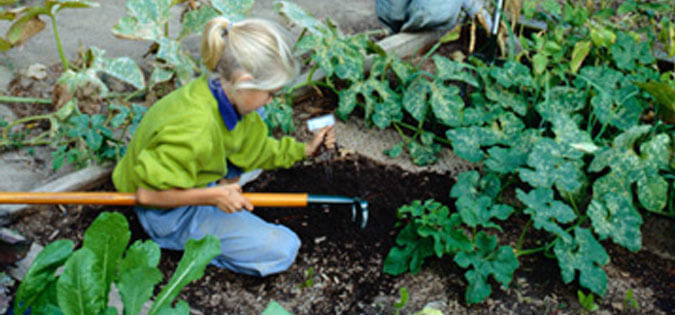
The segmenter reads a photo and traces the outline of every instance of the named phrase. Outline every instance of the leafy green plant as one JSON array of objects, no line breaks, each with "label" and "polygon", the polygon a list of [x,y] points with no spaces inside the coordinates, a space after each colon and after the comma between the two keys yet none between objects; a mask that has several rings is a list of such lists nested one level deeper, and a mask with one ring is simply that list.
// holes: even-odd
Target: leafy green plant
[{"label": "leafy green plant", "polygon": [[623,303],[624,308],[626,309],[630,306],[637,311],[641,310],[638,303],[634,296],[633,290],[632,289],[628,289],[624,298]]},{"label": "leafy green plant", "polygon": [[[445,134],[457,156],[482,165],[482,170],[462,173],[449,193],[456,203],[453,210],[432,200],[416,201],[398,210],[400,220],[405,224],[385,261],[384,271],[388,273],[417,272],[427,257],[450,255],[461,268],[473,268],[465,274],[468,284],[466,299],[469,303],[480,302],[490,294],[489,275],[506,287],[518,265],[517,256],[541,253],[558,261],[563,282],[570,283],[578,278],[579,284],[599,296],[605,295],[608,278],[601,267],[610,261],[601,241],[608,239],[632,251],[641,249],[642,210],[674,217],[672,184],[674,127],[658,113],[671,102],[667,96],[673,85],[667,74],[661,74],[652,53],[654,33],[649,30],[625,31],[603,21],[605,12],[598,12],[569,4],[562,8],[555,0],[541,3],[546,10],[540,16],[549,23],[548,30],[519,38],[524,48],[520,55],[489,66],[471,56],[466,64],[434,56],[435,73],[424,74],[420,80],[411,65],[403,67],[413,72],[394,71],[404,82],[405,87],[432,96],[410,96],[405,104],[405,113],[419,122],[431,120],[436,141],[438,126],[447,127]],[[515,248],[498,246],[499,220],[506,220],[513,214],[529,217]],[[440,79],[445,80],[437,85],[458,84],[472,87],[472,92],[462,98],[462,105],[452,106],[452,93],[440,93],[441,107],[453,115],[443,116],[443,110],[433,110],[433,93],[442,89],[426,86]],[[527,248],[526,236],[532,227],[547,233],[548,237],[539,238],[537,247]],[[458,231],[468,239],[468,247],[447,248]],[[387,151],[391,155],[399,155],[403,148],[400,144]],[[636,41],[636,33],[648,40]],[[652,111],[657,112],[654,118],[647,118]]]},{"label": "leafy green plant", "polygon": [[224,16],[235,22],[244,18],[246,13],[251,10],[254,0],[248,0],[239,1],[229,0],[195,1],[196,7],[188,6],[189,11],[183,15],[180,33],[176,39],[169,36],[169,21],[172,17],[171,12],[172,7],[184,1],[174,0],[128,0],[126,3],[127,15],[119,20],[112,30],[113,34],[120,38],[126,39],[151,41],[152,45],[149,52],[154,53],[153,70],[148,83],[148,87],[152,87],[158,84],[175,78],[177,83],[184,84],[191,80],[200,68],[188,51],[182,47],[181,41],[190,34],[201,32],[208,20],[216,16]]},{"label": "leafy green plant", "polygon": [[[44,29],[45,24],[40,18],[41,15],[45,15],[51,18],[54,36],[64,70],[69,69],[69,65],[64,53],[59,34],[56,19],[58,12],[66,8],[90,8],[100,6],[96,2],[84,0],[47,0],[41,5],[34,5],[29,7],[9,8],[0,8],[0,20],[7,20],[13,22],[9,29],[5,38],[0,38],[0,51],[5,51],[21,44]],[[2,0],[0,5],[6,6],[14,4],[19,0]]]},{"label": "leafy green plant", "polygon": [[594,298],[595,300],[594,296],[591,292],[587,295],[585,295],[582,290],[578,290],[578,296],[579,302],[582,307],[583,311],[583,313],[587,314],[595,311],[598,310],[599,306],[595,303]]},{"label": "leafy green plant", "polygon": [[302,289],[305,288],[309,288],[313,286],[314,284],[314,267],[309,267],[304,273],[304,280],[302,283],[298,284],[298,288]]},{"label": "leafy green plant", "polygon": [[409,299],[407,288],[402,286],[399,290],[400,299],[396,302],[394,303],[395,313],[396,314],[398,315],[400,313],[401,309],[405,307],[408,302],[408,297]]},{"label": "leafy green plant", "polygon": [[[40,252],[27,272],[16,293],[14,309],[15,314],[22,314],[30,308],[34,313],[93,314],[117,314],[118,310],[108,306],[108,294],[113,283],[119,290],[124,306],[123,314],[138,314],[146,301],[153,297],[154,286],[162,280],[162,275],[157,267],[160,257],[160,247],[152,241],[137,241],[127,248],[130,237],[128,224],[124,216],[118,213],[103,212],[86,231],[82,247],[73,251],[74,243],[69,240],[59,240],[49,244]],[[148,314],[189,314],[189,305],[184,301],[178,301],[174,307],[173,302],[182,288],[191,282],[202,277],[206,265],[221,252],[219,243],[212,235],[199,240],[190,240],[186,245],[184,254],[175,272],[167,284],[155,298]],[[56,270],[63,267],[63,273],[56,276]]]}]

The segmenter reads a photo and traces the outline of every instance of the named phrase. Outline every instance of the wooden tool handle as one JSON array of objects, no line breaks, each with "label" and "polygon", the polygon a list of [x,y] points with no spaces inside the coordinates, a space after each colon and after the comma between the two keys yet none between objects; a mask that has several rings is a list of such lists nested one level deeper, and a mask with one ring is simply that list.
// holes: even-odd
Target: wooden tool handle
[{"label": "wooden tool handle", "polygon": [[[105,192],[0,192],[0,204],[81,204],[114,205],[131,206],[136,205],[136,199],[135,194],[131,193]],[[304,193],[246,193],[242,194],[255,206],[264,207],[306,207],[308,194]]]}]

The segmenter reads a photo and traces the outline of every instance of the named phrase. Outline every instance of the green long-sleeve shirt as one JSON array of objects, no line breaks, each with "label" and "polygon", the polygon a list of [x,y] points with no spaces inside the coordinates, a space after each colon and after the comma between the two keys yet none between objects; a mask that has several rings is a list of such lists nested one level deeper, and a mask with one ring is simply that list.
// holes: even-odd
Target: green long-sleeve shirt
[{"label": "green long-sleeve shirt", "polygon": [[148,110],[135,132],[125,154],[113,171],[112,180],[117,190],[121,192],[136,192],[139,187],[154,190],[164,190],[174,188],[193,188],[204,187],[209,183],[222,178],[227,172],[227,160],[246,171],[258,168],[269,169],[292,166],[296,162],[304,158],[305,145],[289,137],[284,137],[280,140],[269,137],[267,126],[259,115],[255,112],[245,115],[230,131],[224,122],[218,108],[218,102],[209,88],[207,78],[202,76],[164,97]]}]

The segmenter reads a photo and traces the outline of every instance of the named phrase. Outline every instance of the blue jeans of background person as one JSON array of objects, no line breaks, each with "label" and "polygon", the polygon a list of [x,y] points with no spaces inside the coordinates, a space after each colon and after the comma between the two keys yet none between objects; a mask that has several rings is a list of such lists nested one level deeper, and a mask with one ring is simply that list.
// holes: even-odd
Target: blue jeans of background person
[{"label": "blue jeans of background person", "polygon": [[[141,224],[146,232],[160,247],[175,250],[182,250],[189,239],[200,239],[209,234],[214,236],[220,240],[222,254],[212,260],[210,264],[239,273],[257,276],[266,276],[270,274],[282,272],[291,266],[297,255],[300,245],[300,241],[297,235],[285,226],[269,223],[250,212],[245,210],[233,213],[226,213],[214,206],[204,205],[200,206],[186,206],[163,210],[155,210],[138,206],[134,208]],[[238,177],[237,172],[228,172],[227,177]]]}]

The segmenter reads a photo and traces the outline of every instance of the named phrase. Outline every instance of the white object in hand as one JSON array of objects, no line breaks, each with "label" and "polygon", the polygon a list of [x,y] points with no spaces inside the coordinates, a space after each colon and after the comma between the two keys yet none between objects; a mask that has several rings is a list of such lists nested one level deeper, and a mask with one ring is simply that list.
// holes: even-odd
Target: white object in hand
[{"label": "white object in hand", "polygon": [[308,129],[312,132],[314,132],[325,127],[330,126],[335,124],[335,119],[333,115],[331,114],[328,114],[320,116],[307,120],[307,125]]}]

